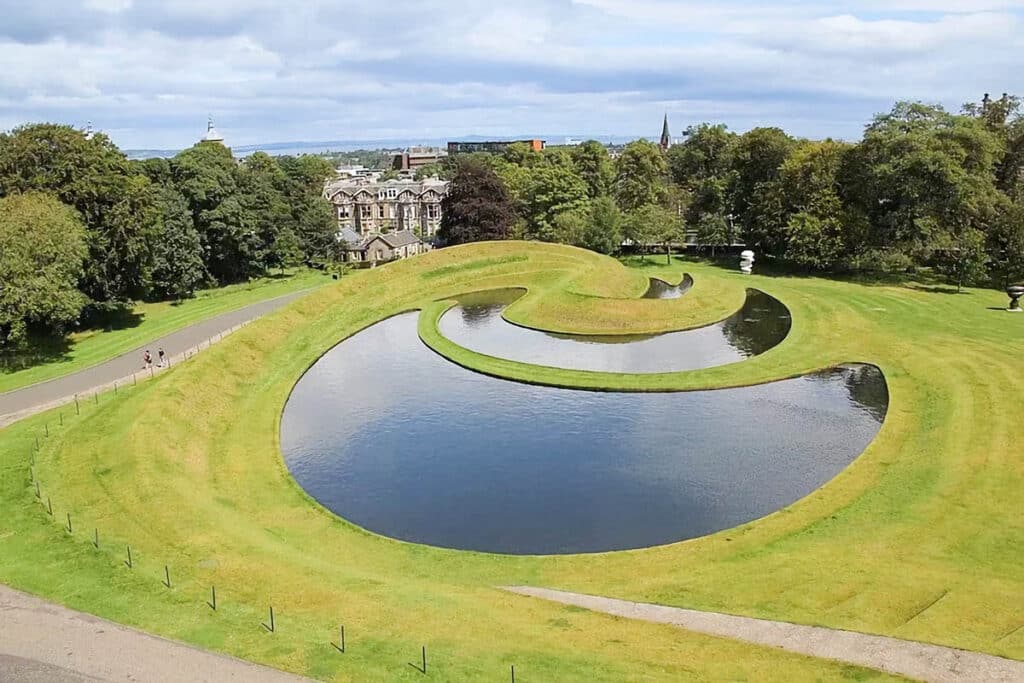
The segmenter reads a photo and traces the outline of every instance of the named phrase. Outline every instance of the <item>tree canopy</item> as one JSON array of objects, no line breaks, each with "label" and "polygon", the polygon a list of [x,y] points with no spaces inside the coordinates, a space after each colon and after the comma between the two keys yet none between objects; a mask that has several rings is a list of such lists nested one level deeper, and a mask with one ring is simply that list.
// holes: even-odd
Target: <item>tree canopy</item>
[{"label": "tree canopy", "polygon": [[88,250],[86,230],[77,211],[48,194],[31,192],[0,197],[0,288],[0,347],[17,345],[25,341],[31,327],[61,333],[76,322],[87,298],[78,288]]}]

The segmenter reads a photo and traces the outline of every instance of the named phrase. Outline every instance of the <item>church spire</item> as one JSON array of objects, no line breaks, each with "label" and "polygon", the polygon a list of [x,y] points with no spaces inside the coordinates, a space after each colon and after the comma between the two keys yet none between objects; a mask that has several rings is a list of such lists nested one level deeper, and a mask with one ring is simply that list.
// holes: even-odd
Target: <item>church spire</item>
[{"label": "church spire", "polygon": [[669,125],[666,111],[664,118],[663,128],[660,141],[660,147],[663,151],[667,151],[671,146],[671,138]]}]

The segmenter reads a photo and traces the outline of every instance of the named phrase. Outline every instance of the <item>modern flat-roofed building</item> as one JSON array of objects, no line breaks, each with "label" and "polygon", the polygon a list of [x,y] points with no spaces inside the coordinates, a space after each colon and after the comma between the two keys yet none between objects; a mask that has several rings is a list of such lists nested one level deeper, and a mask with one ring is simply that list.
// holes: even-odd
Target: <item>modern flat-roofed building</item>
[{"label": "modern flat-roofed building", "polygon": [[502,153],[510,146],[514,144],[527,144],[533,151],[540,152],[545,148],[546,144],[545,140],[533,139],[529,140],[495,141],[448,142],[447,146],[449,155],[454,155],[462,153],[474,153],[478,152],[491,153]]},{"label": "modern flat-roofed building", "polygon": [[433,164],[439,163],[445,159],[448,155],[445,151],[434,148],[426,147],[411,147],[402,153],[394,156],[393,161],[393,170],[402,171],[414,171],[419,168]]},{"label": "modern flat-roofed building", "polygon": [[335,207],[339,230],[348,229],[364,237],[371,234],[396,232],[408,230],[425,239],[433,236],[440,226],[442,213],[441,202],[448,192],[449,182],[437,179],[428,179],[423,181],[395,180],[373,182],[359,178],[334,180],[326,184],[323,194]]}]

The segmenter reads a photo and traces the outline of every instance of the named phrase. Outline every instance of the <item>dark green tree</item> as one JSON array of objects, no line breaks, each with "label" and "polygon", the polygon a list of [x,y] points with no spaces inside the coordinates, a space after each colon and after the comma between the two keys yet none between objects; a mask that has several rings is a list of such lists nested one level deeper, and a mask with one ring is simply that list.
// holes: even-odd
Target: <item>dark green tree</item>
[{"label": "dark green tree", "polygon": [[668,168],[665,156],[657,145],[645,140],[640,140],[627,145],[614,165],[616,173],[613,190],[613,194],[620,208],[627,213],[636,211],[648,205],[660,203],[663,197],[668,174]]},{"label": "dark green tree", "polygon": [[17,128],[8,134],[0,134],[0,196],[35,190],[54,193],[61,201],[77,210],[87,228],[89,252],[81,287],[96,305],[125,302],[143,293],[151,260],[152,231],[155,221],[150,203],[149,181],[102,132],[90,135],[68,126],[51,124],[33,124]]},{"label": "dark green tree", "polygon": [[561,241],[555,223],[557,216],[564,213],[578,211],[584,209],[587,203],[587,188],[585,182],[573,168],[558,164],[543,164],[530,169],[529,182],[526,192],[526,218],[528,236],[537,239],[554,242]]},{"label": "dark green tree", "polygon": [[570,155],[577,172],[583,179],[587,186],[589,197],[593,199],[609,194],[614,180],[615,171],[606,147],[598,141],[588,140],[573,148]]},{"label": "dark green tree", "polygon": [[87,233],[76,211],[51,195],[34,192],[0,198],[0,298],[0,347],[16,346],[25,341],[32,328],[62,335],[76,321],[88,299],[76,288],[83,273],[83,262],[88,254]]},{"label": "dark green tree", "polygon": [[208,278],[203,260],[203,251],[200,238],[194,226],[187,202],[182,194],[170,186],[154,186],[154,204],[158,217],[153,246],[154,263],[150,279],[150,296],[159,299],[181,300],[191,297],[195,291]]},{"label": "dark green tree", "polygon": [[738,137],[732,150],[733,185],[731,195],[731,210],[745,233],[746,243],[754,245],[768,244],[777,228],[774,222],[765,227],[763,220],[765,203],[775,201],[772,188],[763,187],[778,180],[781,167],[797,143],[779,128],[756,128]]},{"label": "dark green tree", "polygon": [[442,220],[438,233],[439,240],[450,245],[479,241],[508,239],[517,218],[506,187],[492,167],[485,162],[467,157],[459,162],[447,195],[443,201]]},{"label": "dark green tree", "polygon": [[599,196],[591,201],[588,214],[589,219],[583,227],[579,246],[604,254],[611,254],[616,252],[620,249],[623,238],[622,229],[624,218],[614,201],[608,196]]}]

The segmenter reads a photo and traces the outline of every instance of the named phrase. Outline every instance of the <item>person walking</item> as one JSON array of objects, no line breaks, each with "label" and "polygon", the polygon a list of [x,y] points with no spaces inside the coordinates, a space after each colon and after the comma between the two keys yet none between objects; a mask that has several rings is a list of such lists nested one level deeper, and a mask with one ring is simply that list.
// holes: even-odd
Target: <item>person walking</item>
[{"label": "person walking", "polygon": [[158,360],[159,358],[158,367],[165,368],[165,353],[161,346],[158,351]]},{"label": "person walking", "polygon": [[150,368],[152,365],[152,356],[149,350],[147,349],[144,354],[144,369]]}]

